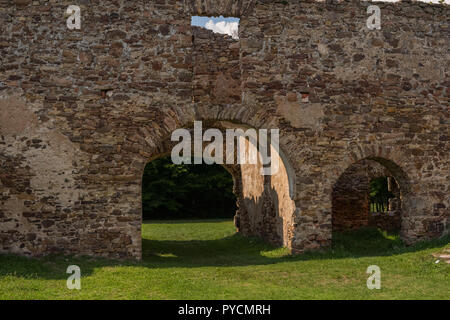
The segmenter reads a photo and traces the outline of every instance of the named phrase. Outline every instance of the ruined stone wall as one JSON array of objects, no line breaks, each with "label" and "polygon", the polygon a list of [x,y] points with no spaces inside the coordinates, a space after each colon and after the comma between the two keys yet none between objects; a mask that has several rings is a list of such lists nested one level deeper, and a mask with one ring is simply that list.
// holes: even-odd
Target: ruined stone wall
[{"label": "ruined stone wall", "polygon": [[227,35],[218,34],[204,28],[197,27],[193,27],[193,67],[194,77],[193,81],[194,89],[193,88],[194,102],[217,104],[225,104],[240,103],[241,97],[240,78],[239,41]]},{"label": "ruined stone wall", "polygon": [[[0,251],[31,255],[66,253],[97,255],[120,258],[141,258],[141,178],[146,163],[168,151],[164,145],[175,128],[187,127],[195,120],[227,120],[257,128],[280,128],[280,146],[286,156],[284,160],[292,169],[294,213],[288,227],[293,251],[298,252],[330,245],[332,225],[332,189],[338,178],[351,164],[368,157],[386,167],[399,183],[403,193],[402,239],[410,242],[439,236],[448,231],[449,207],[449,171],[448,6],[409,2],[377,3],[382,13],[382,30],[367,30],[367,3],[345,1],[334,4],[305,1],[157,0],[153,1],[83,0],[78,2],[82,11],[82,30],[67,30],[65,11],[72,1],[20,0],[0,0]],[[240,97],[199,94],[194,102],[196,84],[194,70],[195,47],[190,21],[192,15],[219,15],[241,17],[239,40]],[[226,73],[235,81],[236,73]],[[209,80],[206,89],[213,88]]]},{"label": "ruined stone wall", "polygon": [[296,229],[293,247],[300,251],[329,243],[331,239],[332,207],[331,195],[333,186],[340,175],[352,164],[362,159],[371,158],[386,166],[405,191],[403,200],[402,237],[407,243],[439,235],[445,227],[444,219],[449,216],[449,149],[448,36],[448,7],[414,2],[378,3],[382,15],[381,30],[368,30],[366,26],[368,2],[341,2],[333,4],[291,1],[258,1],[251,14],[241,20],[240,30],[243,101],[244,105],[260,105],[278,116],[275,126],[282,127],[282,144],[287,148],[296,172],[296,203],[300,213],[295,218]]},{"label": "ruined stone wall", "polygon": [[[82,16],[82,30],[67,30],[65,10],[73,2],[20,1],[21,5],[2,0],[0,7],[2,26],[0,30],[1,69],[0,78],[0,105],[3,118],[12,129],[0,127],[2,146],[1,154],[2,166],[0,176],[3,185],[13,185],[18,187],[3,189],[0,208],[3,216],[1,220],[2,251],[36,255],[62,252],[101,255],[120,258],[140,257],[141,247],[140,225],[141,221],[140,186],[144,163],[157,151],[158,135],[164,135],[193,116],[190,107],[192,100],[192,37],[189,19],[182,4],[163,1],[80,1]],[[22,127],[23,118],[13,116],[18,113],[28,119]]]}]

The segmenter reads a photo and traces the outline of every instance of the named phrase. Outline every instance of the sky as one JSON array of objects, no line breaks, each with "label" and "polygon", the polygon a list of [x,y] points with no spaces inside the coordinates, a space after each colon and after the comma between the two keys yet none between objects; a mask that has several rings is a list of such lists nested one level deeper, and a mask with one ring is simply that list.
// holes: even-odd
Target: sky
[{"label": "sky", "polygon": [[[231,36],[236,39],[238,39],[238,34],[239,18],[224,18],[223,16],[217,17],[205,17],[193,16],[191,22],[192,26],[197,26],[204,27],[213,31],[217,33],[227,34]],[[397,2],[400,0],[373,0],[373,2]],[[439,0],[418,0],[427,3],[439,3]],[[450,0],[445,0],[445,4],[450,4]]]},{"label": "sky", "polygon": [[227,34],[231,36],[236,39],[238,38],[238,34],[239,18],[224,18],[223,16],[219,17],[205,17],[193,16],[191,20],[191,25],[196,26],[204,27],[211,30],[216,33]]}]

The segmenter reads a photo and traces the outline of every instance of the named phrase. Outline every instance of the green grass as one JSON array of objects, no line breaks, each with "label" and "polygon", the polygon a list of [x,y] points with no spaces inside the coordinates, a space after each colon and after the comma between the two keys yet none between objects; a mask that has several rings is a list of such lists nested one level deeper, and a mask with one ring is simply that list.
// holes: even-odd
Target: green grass
[{"label": "green grass", "polygon": [[[290,257],[286,249],[272,247],[257,239],[243,237],[235,233],[231,221],[215,220],[147,222],[143,227],[143,262],[129,262],[81,257],[50,257],[39,259],[32,259],[0,254],[0,299],[450,299],[450,265],[441,262],[436,264],[432,254],[450,247],[448,238],[418,244],[411,247],[404,246],[398,238],[372,229],[367,229],[352,233],[334,235],[334,245],[329,250]],[[66,289],[66,267],[72,264],[80,266],[82,274],[82,290]],[[368,290],[366,284],[368,266],[374,264],[381,268],[381,290]]]}]

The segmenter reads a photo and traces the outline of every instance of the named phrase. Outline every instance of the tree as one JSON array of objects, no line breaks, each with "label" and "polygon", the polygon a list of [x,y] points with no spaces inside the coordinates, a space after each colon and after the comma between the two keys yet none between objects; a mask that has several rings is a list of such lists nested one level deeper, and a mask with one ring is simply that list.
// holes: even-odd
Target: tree
[{"label": "tree", "polygon": [[144,219],[167,219],[202,218],[230,218],[234,216],[236,209],[236,197],[233,192],[233,180],[230,174],[220,165],[174,165],[169,157],[155,160],[148,164],[145,169],[143,178],[142,189],[143,215]]},{"label": "tree", "polygon": [[371,211],[376,212],[383,212],[388,211],[389,198],[393,198],[396,196],[388,190],[388,182],[387,177],[379,177],[371,180],[370,183],[370,194],[369,192],[370,200],[370,205]]}]

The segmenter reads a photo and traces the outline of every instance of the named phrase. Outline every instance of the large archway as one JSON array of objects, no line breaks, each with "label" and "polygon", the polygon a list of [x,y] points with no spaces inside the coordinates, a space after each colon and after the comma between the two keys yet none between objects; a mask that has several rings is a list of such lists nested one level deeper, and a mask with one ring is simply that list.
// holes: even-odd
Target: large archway
[{"label": "large archway", "polygon": [[[234,150],[235,163],[227,164],[227,154],[224,153],[223,166],[233,177],[234,185],[233,189],[237,199],[237,210],[234,221],[237,231],[246,236],[257,236],[273,244],[290,248],[293,238],[295,204],[293,200],[294,190],[294,172],[283,151],[269,140],[270,146],[270,158],[278,164],[277,169],[270,175],[262,175],[265,166],[258,155],[256,164],[246,163],[239,164],[237,160],[237,146],[241,141],[245,146],[248,153],[255,152],[259,154],[258,147],[245,135],[235,139]],[[147,158],[140,166],[141,178],[147,163],[158,158],[169,156],[176,143],[167,136],[158,146],[158,153]],[[208,127],[202,129],[214,128],[222,131],[225,138],[227,134],[226,129],[240,129],[246,133],[251,127],[224,121],[206,122]],[[142,214],[141,215],[141,222],[132,232],[133,243],[137,242],[141,234]],[[135,249],[139,252],[138,257],[142,255],[142,246]],[[229,141],[223,141],[225,150],[227,150]],[[188,131],[194,136],[192,126],[188,126]],[[209,143],[204,143],[202,147],[203,153]],[[142,199],[142,178],[139,187]],[[142,213],[142,207],[140,203],[138,211]],[[192,144],[192,150],[196,147]]]}]

